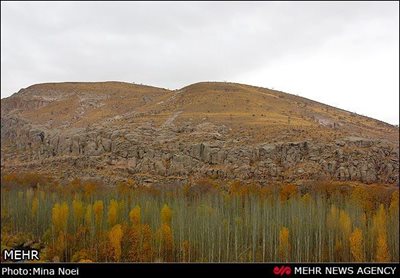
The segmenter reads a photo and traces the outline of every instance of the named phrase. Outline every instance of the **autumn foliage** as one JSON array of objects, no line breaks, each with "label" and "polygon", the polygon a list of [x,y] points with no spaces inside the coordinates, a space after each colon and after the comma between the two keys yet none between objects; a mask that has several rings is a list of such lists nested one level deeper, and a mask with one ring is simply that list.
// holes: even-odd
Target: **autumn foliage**
[{"label": "autumn foliage", "polygon": [[354,186],[324,182],[301,188],[294,184],[278,184],[264,185],[255,183],[247,184],[237,181],[224,184],[212,179],[203,179],[197,182],[185,184],[182,188],[165,189],[149,188],[130,182],[121,183],[117,188],[101,189],[94,183],[75,179],[68,184],[72,188],[66,189],[58,182],[32,175],[22,178],[12,175],[1,178],[7,182],[2,185],[1,219],[2,223],[2,246],[9,247],[10,242],[22,242],[17,237],[25,236],[24,240],[43,243],[41,254],[44,261],[105,262],[113,261],[126,262],[256,262],[282,261],[321,262],[327,261],[382,262],[399,261],[399,189],[376,185],[368,187],[360,185]]},{"label": "autumn foliage", "polygon": [[286,227],[282,227],[279,232],[279,248],[278,246],[280,259],[283,261],[289,261],[290,252],[289,233],[289,229]]},{"label": "autumn foliage", "polygon": [[129,216],[131,222],[133,226],[137,226],[140,225],[141,221],[141,210],[139,206],[136,206],[130,211]]},{"label": "autumn foliage", "polygon": [[390,261],[390,255],[387,240],[387,220],[386,211],[383,205],[380,205],[379,208],[374,216],[373,221],[373,228],[375,233],[376,239],[376,261],[379,262],[386,262]]},{"label": "autumn foliage", "polygon": [[364,250],[364,241],[363,237],[362,230],[358,228],[356,228],[352,233],[350,236],[349,240],[350,244],[350,248],[354,263],[355,262],[361,262],[365,261]]},{"label": "autumn foliage", "polygon": [[52,211],[52,220],[53,226],[55,233],[63,232],[64,234],[67,230],[68,217],[69,209],[68,204],[65,202],[61,203],[56,203],[53,208]]},{"label": "autumn foliage", "polygon": [[118,225],[113,226],[111,230],[108,235],[110,243],[112,248],[113,254],[113,259],[116,261],[120,261],[121,257],[121,252],[122,254],[121,247],[121,242],[123,234],[122,227],[120,224],[116,224]]}]

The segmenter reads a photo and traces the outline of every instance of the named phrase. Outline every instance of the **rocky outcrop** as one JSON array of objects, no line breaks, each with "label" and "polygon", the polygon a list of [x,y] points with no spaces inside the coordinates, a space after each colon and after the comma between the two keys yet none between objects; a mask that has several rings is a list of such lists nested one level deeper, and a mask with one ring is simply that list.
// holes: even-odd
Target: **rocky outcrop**
[{"label": "rocky outcrop", "polygon": [[[114,169],[132,176],[144,173],[161,177],[184,177],[206,175],[226,179],[293,181],[300,179],[331,179],[345,181],[360,181],[366,183],[399,183],[399,149],[387,142],[355,137],[342,138],[328,143],[323,143],[312,141],[265,143],[250,145],[236,144],[234,140],[226,139],[223,127],[214,126],[212,131],[207,125],[208,134],[219,133],[217,137],[209,136],[207,141],[198,141],[205,136],[195,136],[196,127],[184,130],[175,126],[167,129],[158,129],[150,125],[120,129],[102,129],[90,128],[61,131],[41,129],[19,119],[12,118],[2,118],[2,138],[6,144],[21,161],[33,165],[40,161],[39,167],[50,167],[53,159],[62,159],[63,163],[74,167],[80,164],[75,171],[91,170],[93,174],[101,174],[100,170]],[[4,148],[5,160],[10,158],[9,152]]]},{"label": "rocky outcrop", "polygon": [[141,182],[160,180],[167,185],[173,180],[185,180],[198,176],[210,176],[222,179],[232,179],[288,182],[312,179],[328,179],[374,183],[399,184],[399,150],[398,127],[296,96],[272,90],[242,84],[210,82],[197,83],[178,90],[171,90],[120,82],[68,82],[37,84],[22,90],[1,102],[1,170],[15,170],[44,171],[68,178],[75,176],[101,177],[108,181],[120,178],[134,178]]}]

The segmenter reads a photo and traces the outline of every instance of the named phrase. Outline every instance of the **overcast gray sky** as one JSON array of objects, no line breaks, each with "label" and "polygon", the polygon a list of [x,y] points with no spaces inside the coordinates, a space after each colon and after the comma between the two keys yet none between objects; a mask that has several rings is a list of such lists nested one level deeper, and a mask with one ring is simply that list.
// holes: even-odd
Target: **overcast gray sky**
[{"label": "overcast gray sky", "polygon": [[169,3],[159,2],[147,3],[135,2],[56,2],[1,2],[1,98],[7,97],[20,89],[36,83],[64,81],[94,81],[115,80],[140,83],[174,89],[199,81],[228,81],[244,83],[276,89],[306,97],[394,124],[399,123],[399,2],[393,2],[282,2],[222,2],[218,3],[204,2]]}]

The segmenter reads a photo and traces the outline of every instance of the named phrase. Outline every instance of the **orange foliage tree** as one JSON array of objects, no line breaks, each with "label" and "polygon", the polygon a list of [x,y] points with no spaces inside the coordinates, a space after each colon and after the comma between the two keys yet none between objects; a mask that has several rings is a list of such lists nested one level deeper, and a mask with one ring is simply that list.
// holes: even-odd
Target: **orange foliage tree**
[{"label": "orange foliage tree", "polygon": [[121,247],[121,242],[123,234],[122,227],[120,224],[116,224],[118,225],[113,226],[109,233],[109,239],[111,246],[113,249],[114,260],[116,261],[120,261],[121,257],[122,250]]},{"label": "orange foliage tree", "polygon": [[351,233],[349,240],[351,254],[354,262],[361,262],[365,261],[365,258],[363,248],[363,235],[361,229],[357,228]]},{"label": "orange foliage tree", "polygon": [[286,227],[282,227],[279,232],[279,241],[278,252],[281,260],[284,261],[288,261],[289,259],[290,250],[289,233],[289,229]]},{"label": "orange foliage tree", "polygon": [[297,191],[297,187],[295,185],[289,184],[290,185],[286,185],[282,186],[280,193],[280,197],[281,201],[286,201],[292,197],[296,195]]}]

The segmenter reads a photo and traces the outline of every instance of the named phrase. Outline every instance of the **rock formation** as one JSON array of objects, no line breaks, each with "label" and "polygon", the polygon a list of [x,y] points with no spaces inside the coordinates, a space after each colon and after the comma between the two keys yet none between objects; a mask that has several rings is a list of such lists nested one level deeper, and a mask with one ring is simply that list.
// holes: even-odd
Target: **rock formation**
[{"label": "rock formation", "polygon": [[34,85],[1,101],[1,165],[3,171],[30,171],[49,172],[64,178],[81,177],[100,177],[108,181],[132,178],[140,182],[162,183],[174,181],[185,181],[193,177],[209,176],[221,179],[257,180],[263,182],[275,181],[292,182],[300,180],[328,179],[369,183],[399,184],[399,151],[398,128],[382,122],[296,96],[267,89],[232,83],[199,83],[174,91],[158,88],[118,82],[97,83],[59,83]]}]

